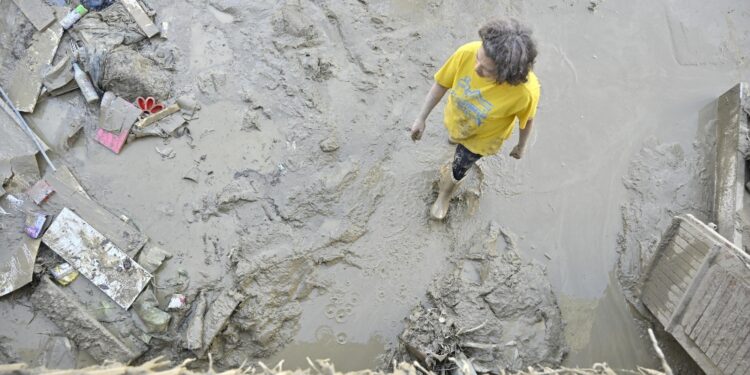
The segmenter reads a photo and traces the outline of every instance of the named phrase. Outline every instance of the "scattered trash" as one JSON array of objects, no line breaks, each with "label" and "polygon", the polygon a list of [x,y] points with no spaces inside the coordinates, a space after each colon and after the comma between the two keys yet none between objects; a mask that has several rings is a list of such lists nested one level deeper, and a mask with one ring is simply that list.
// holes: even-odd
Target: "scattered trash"
[{"label": "scattered trash", "polygon": [[156,113],[154,113],[144,118],[137,123],[135,127],[141,128],[146,127],[167,117],[181,110],[179,104],[172,104],[163,109]]},{"label": "scattered trash", "polygon": [[138,3],[137,0],[122,0],[121,2],[126,8],[143,32],[149,39],[159,32],[159,28],[156,26],[148,15]]},{"label": "scattered trash", "polygon": [[124,128],[131,127],[137,121],[141,114],[141,110],[129,102],[117,96],[111,92],[106,92],[102,97],[100,110],[99,123],[99,128],[111,132],[119,132]]},{"label": "scattered trash", "polygon": [[156,152],[160,154],[161,155],[163,159],[170,159],[175,158],[176,154],[173,148],[168,146],[163,148],[159,148],[160,147],[155,147]]},{"label": "scattered trash", "polygon": [[43,242],[69,263],[94,284],[123,308],[127,309],[146,286],[153,276],[94,228],[69,209],[65,207],[55,219],[43,237]]},{"label": "scattered trash", "polygon": [[74,78],[78,85],[84,97],[88,103],[93,103],[99,100],[99,96],[90,79],[87,73],[83,71],[77,63],[73,63],[74,74]]},{"label": "scattered trash", "polygon": [[162,333],[166,331],[169,325],[171,319],[171,315],[163,311],[158,308],[159,303],[152,289],[148,288],[142,292],[133,305],[136,313],[146,327],[148,333]]},{"label": "scattered trash", "polygon": [[78,5],[60,21],[60,23],[65,31],[66,30],[73,26],[76,22],[82,18],[88,11],[84,5]]},{"label": "scattered trash", "polygon": [[118,216],[112,213],[90,198],[69,170],[61,168],[54,174],[45,174],[45,180],[56,190],[55,194],[42,206],[46,212],[60,212],[66,207],[74,207],[77,215],[87,222],[96,223],[96,230],[131,257],[135,257],[148,241],[147,237],[134,226],[123,222]]},{"label": "scattered trash", "polygon": [[46,223],[48,217],[46,214],[38,213],[28,214],[25,225],[25,232],[30,238],[35,239],[39,238],[43,230]]},{"label": "scattered trash", "polygon": [[199,182],[200,171],[197,167],[193,166],[183,177],[183,179],[195,182]]},{"label": "scattered trash", "polygon": [[26,191],[26,194],[38,205],[42,204],[55,190],[49,184],[46,180],[42,179],[35,183],[31,188]]},{"label": "scattered trash", "polygon": [[115,154],[119,154],[127,140],[131,129],[133,125],[126,125],[122,128],[120,132],[110,132],[100,128],[97,130],[95,138],[98,142],[115,153]]},{"label": "scattered trash", "polygon": [[168,39],[169,35],[169,23],[165,21],[161,23],[160,33],[159,31],[161,37],[165,39]]},{"label": "scattered trash", "polygon": [[42,0],[12,0],[32,24],[39,31],[41,31],[55,21],[55,16],[51,8]]},{"label": "scattered trash", "polygon": [[128,363],[142,354],[147,350],[146,346],[131,347],[121,340],[83,309],[82,304],[52,282],[48,277],[43,276],[31,298],[32,303],[36,309],[40,310],[53,322],[58,326],[69,339],[75,343],[77,347],[84,350],[98,362],[113,360]]},{"label": "scattered trash", "polygon": [[175,294],[171,296],[170,301],[167,307],[167,310],[170,311],[182,310],[185,308],[187,300],[185,295],[181,294]]},{"label": "scattered trash", "polygon": [[138,97],[135,104],[141,109],[141,111],[150,115],[151,114],[158,113],[166,107],[161,103],[157,103],[153,97],[142,98],[144,97]]},{"label": "scattered trash", "polygon": [[62,263],[49,270],[59,285],[65,286],[69,284],[77,278],[79,274],[69,263]]},{"label": "scattered trash", "polygon": [[155,273],[165,260],[172,257],[171,253],[168,252],[160,247],[153,245],[146,245],[139,255],[137,260],[142,267],[146,270],[151,273]]}]

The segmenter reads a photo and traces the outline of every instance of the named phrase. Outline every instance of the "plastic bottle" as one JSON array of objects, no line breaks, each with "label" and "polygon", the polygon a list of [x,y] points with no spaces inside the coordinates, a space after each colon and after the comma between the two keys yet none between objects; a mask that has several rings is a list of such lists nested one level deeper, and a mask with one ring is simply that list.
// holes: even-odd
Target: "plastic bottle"
[{"label": "plastic bottle", "polygon": [[79,5],[75,8],[59,22],[63,27],[66,30],[73,26],[79,19],[89,11],[82,5]]},{"label": "plastic bottle", "polygon": [[98,101],[99,97],[92,83],[89,78],[87,73],[83,71],[77,63],[73,63],[74,73],[74,77],[83,95],[88,103],[92,103]]}]

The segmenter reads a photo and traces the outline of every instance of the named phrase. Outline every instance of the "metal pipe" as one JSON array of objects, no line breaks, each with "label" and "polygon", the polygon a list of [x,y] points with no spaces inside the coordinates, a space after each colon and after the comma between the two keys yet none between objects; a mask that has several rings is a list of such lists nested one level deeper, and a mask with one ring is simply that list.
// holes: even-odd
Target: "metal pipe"
[{"label": "metal pipe", "polygon": [[38,137],[28,125],[23,117],[6,94],[4,90],[0,86],[0,93],[7,104],[13,111],[15,114],[19,123],[23,129],[36,145],[38,149],[42,154],[47,163],[53,171],[57,170],[52,162],[49,158],[44,148],[39,141]]}]

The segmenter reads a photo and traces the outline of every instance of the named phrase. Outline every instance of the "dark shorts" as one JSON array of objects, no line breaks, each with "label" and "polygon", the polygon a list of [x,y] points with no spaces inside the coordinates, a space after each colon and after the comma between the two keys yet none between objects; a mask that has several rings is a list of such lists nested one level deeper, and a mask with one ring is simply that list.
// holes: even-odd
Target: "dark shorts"
[{"label": "dark shorts", "polygon": [[459,180],[463,179],[468,171],[482,156],[474,153],[468,150],[467,148],[460,144],[457,144],[453,162],[452,167],[453,176],[455,180]]}]

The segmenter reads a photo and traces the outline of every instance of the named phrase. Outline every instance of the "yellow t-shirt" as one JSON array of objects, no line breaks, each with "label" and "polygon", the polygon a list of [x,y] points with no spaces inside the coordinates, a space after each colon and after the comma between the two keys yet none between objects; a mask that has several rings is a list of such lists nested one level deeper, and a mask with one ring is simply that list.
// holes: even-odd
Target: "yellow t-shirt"
[{"label": "yellow t-shirt", "polygon": [[506,83],[498,84],[495,80],[479,77],[474,70],[477,52],[481,46],[481,40],[462,45],[434,76],[436,82],[442,86],[450,89],[448,101],[444,113],[444,123],[452,140],[461,144],[474,153],[485,156],[497,153],[505,140],[512,134],[515,119],[519,118],[519,125],[521,129],[525,128],[527,121],[535,116],[540,95],[540,85],[535,74],[530,71],[526,83],[514,86]]}]

